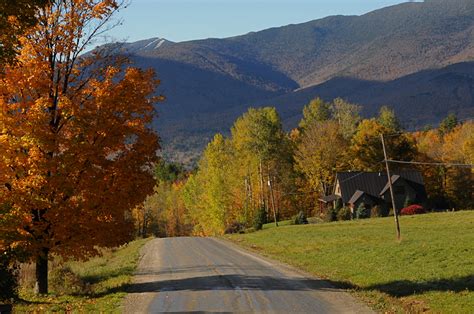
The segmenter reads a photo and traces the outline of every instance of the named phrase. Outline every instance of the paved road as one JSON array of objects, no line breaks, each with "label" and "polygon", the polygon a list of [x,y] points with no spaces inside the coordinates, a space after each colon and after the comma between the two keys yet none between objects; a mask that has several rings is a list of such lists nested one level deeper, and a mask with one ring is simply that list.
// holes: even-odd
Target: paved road
[{"label": "paved road", "polygon": [[323,281],[306,277],[297,271],[278,263],[267,260],[245,251],[228,242],[211,238],[170,238],[151,240],[143,249],[142,256],[134,282],[124,304],[124,313],[192,312],[196,313],[209,312],[227,313],[232,312],[289,313],[370,313],[370,310],[356,301],[345,292],[333,288]]}]

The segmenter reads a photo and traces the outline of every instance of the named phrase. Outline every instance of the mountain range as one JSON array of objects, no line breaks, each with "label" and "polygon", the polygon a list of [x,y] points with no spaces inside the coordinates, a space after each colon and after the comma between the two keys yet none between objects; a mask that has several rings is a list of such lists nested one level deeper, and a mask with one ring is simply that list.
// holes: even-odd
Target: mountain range
[{"label": "mountain range", "polygon": [[317,96],[329,101],[338,96],[363,106],[363,116],[375,115],[381,105],[389,105],[395,110],[407,128],[437,123],[449,113],[455,113],[461,118],[472,117],[474,113],[474,0],[427,0],[423,2],[410,2],[384,8],[359,16],[332,16],[300,24],[284,26],[224,39],[207,39],[175,43],[161,38],[154,38],[133,43],[120,44],[121,51],[128,54],[136,65],[144,68],[153,67],[162,83],[158,91],[166,97],[166,102],[157,106],[159,115],[154,124],[162,139],[165,154],[171,159],[192,163],[215,132],[227,133],[234,120],[249,108],[269,105],[276,106],[287,128],[295,127],[301,117],[302,107]]}]

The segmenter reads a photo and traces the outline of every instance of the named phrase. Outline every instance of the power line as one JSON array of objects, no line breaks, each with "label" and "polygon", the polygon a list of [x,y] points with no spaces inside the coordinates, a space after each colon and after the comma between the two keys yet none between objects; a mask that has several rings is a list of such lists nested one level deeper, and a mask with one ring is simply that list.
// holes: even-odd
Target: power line
[{"label": "power line", "polygon": [[357,174],[345,179],[339,182],[342,183],[343,183],[353,179],[359,176],[364,174],[366,172],[361,171],[363,172],[360,172]]},{"label": "power line", "polygon": [[455,167],[460,167],[473,168],[474,166],[474,164],[470,164],[452,163],[432,162],[423,162],[409,161],[391,160],[387,160],[387,162],[402,164],[407,164],[426,165],[444,166]]},{"label": "power line", "polygon": [[303,195],[315,193],[321,192],[318,190],[314,190],[303,192],[296,192],[296,191],[285,193],[283,191],[277,190],[273,190],[276,192],[280,194],[282,195],[280,196],[297,195]]}]

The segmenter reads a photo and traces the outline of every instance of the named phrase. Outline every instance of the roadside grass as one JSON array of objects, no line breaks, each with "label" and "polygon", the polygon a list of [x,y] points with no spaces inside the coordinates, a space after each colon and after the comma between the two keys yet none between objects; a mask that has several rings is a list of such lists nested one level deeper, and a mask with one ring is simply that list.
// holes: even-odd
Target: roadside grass
[{"label": "roadside grass", "polygon": [[[285,220],[283,221],[279,221],[278,224],[280,226],[286,226],[294,224],[294,221],[292,220]],[[263,230],[270,229],[276,227],[274,222],[271,222],[264,224],[262,227]]]},{"label": "roadside grass", "polygon": [[396,241],[393,217],[341,222],[273,228],[253,233],[227,236],[227,238],[239,244],[333,282],[336,286],[352,288],[353,292],[377,311],[386,312],[472,313],[474,308],[474,211],[427,214],[415,216],[402,216],[400,220],[402,235],[402,242]]},{"label": "roadside grass", "polygon": [[34,296],[31,287],[22,287],[20,291],[21,302],[14,305],[14,312],[18,313],[29,312],[95,312],[120,313],[121,302],[126,294],[125,287],[130,283],[138,262],[140,248],[150,239],[139,239],[119,248],[103,250],[102,256],[93,258],[85,262],[73,261],[62,263],[56,260],[51,263],[53,266],[50,273],[50,294],[46,296]]},{"label": "roadside grass", "polygon": [[[278,226],[280,227],[282,226],[295,225],[294,220],[295,219],[289,219],[291,220],[286,220],[278,221]],[[309,224],[314,224],[323,222],[322,219],[314,217],[308,217],[307,219]],[[262,230],[270,229],[276,227],[274,222],[270,222],[268,223],[267,223],[262,226]]]}]

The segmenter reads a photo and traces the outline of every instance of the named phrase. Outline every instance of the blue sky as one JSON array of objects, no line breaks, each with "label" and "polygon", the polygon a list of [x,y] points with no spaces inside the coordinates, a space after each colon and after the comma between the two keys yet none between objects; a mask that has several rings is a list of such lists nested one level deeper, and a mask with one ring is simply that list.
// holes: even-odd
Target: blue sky
[{"label": "blue sky", "polygon": [[379,8],[404,2],[408,0],[131,0],[130,6],[120,12],[119,17],[123,20],[123,24],[112,30],[109,34],[114,41],[133,41],[155,37],[160,37],[175,41],[181,41],[213,37],[220,38],[244,34],[250,32],[278,26],[301,23],[331,15],[359,15]]}]

